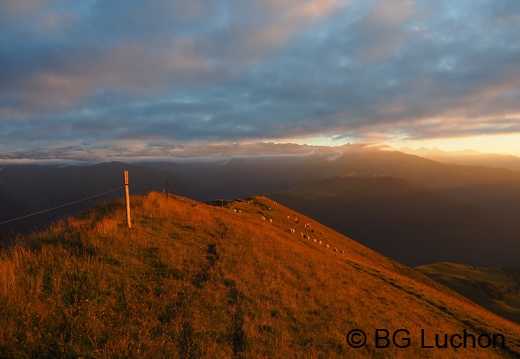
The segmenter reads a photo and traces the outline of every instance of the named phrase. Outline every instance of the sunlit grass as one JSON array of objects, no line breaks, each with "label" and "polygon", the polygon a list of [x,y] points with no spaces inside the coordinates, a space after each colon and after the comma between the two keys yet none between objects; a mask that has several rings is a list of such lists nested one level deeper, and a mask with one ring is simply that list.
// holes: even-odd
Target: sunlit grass
[{"label": "sunlit grass", "polygon": [[[152,358],[227,358],[231,357],[272,358],[374,358],[421,357],[441,358],[462,357],[455,349],[422,350],[417,342],[422,327],[433,333],[457,333],[464,329],[506,334],[511,349],[519,352],[520,331],[518,327],[495,316],[412,270],[374,252],[301,215],[299,225],[294,222],[294,212],[263,198],[231,203],[228,208],[215,207],[178,197],[151,194],[145,197],[132,197],[133,229],[127,229],[123,202],[119,202],[96,207],[80,216],[61,221],[42,232],[29,235],[0,253],[0,357],[13,358],[37,357]],[[346,343],[345,334],[356,327],[371,333],[377,328],[392,330],[406,328],[415,340],[409,348],[375,349],[372,338],[364,348],[352,349]],[[507,351],[486,349],[466,349],[464,358],[510,357]],[[312,233],[302,224],[310,222],[315,236],[324,242],[322,246],[300,237],[299,232]],[[333,252],[332,247],[344,249],[345,253]],[[287,231],[289,227],[298,229],[294,234]]]}]

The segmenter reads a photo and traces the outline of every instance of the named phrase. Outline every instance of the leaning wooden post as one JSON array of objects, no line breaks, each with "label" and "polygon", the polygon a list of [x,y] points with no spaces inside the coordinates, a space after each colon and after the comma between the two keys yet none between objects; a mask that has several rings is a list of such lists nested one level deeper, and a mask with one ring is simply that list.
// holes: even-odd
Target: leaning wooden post
[{"label": "leaning wooden post", "polygon": [[129,186],[129,184],[128,171],[124,171],[124,180],[125,190],[126,210],[127,218],[128,228],[132,228],[131,225],[130,205]]}]

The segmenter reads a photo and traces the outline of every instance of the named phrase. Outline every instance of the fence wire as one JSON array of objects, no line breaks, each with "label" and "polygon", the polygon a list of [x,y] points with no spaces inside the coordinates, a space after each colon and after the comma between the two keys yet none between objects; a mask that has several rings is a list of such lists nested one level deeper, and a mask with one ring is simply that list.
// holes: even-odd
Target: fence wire
[{"label": "fence wire", "polygon": [[101,193],[91,196],[78,200],[67,203],[43,210],[39,211],[26,215],[0,222],[0,226],[1,225],[19,220],[43,213],[58,209],[64,207],[81,202],[98,197],[102,196],[107,194],[124,188],[124,186],[120,186],[120,187]]}]

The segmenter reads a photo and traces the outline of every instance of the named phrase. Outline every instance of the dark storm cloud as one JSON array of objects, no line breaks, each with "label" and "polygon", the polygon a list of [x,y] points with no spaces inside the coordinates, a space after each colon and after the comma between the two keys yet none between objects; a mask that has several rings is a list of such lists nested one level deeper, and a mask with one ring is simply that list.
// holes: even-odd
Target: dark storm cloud
[{"label": "dark storm cloud", "polygon": [[520,31],[520,4],[516,1],[448,1],[354,0],[296,1],[183,0],[121,1],[10,0],[0,3],[0,141],[7,150],[34,143],[43,147],[70,141],[104,142],[139,141],[143,142],[238,141],[254,139],[281,139],[325,135],[337,138],[353,137],[362,140],[391,137],[424,138],[518,132],[520,93],[520,47],[517,38]]}]

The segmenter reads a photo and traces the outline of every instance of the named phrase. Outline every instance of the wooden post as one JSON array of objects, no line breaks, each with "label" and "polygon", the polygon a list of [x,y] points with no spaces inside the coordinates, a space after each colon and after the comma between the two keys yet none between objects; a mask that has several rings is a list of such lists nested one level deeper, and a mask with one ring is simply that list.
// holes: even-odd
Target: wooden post
[{"label": "wooden post", "polygon": [[165,187],[166,197],[168,200],[169,195],[169,191],[168,180],[165,181]]},{"label": "wooden post", "polygon": [[132,228],[131,224],[130,205],[129,186],[129,182],[128,171],[124,171],[124,180],[125,190],[126,210],[127,218],[128,228]]}]

